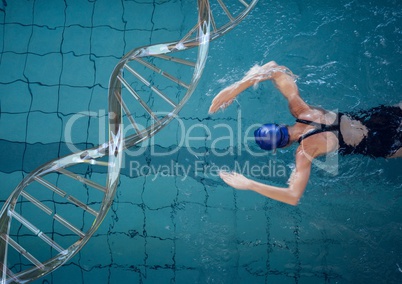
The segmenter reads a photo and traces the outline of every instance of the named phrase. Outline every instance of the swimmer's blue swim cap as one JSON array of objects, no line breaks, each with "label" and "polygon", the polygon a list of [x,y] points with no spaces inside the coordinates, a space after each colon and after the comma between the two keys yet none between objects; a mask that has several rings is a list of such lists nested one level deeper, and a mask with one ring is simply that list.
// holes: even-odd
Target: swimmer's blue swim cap
[{"label": "swimmer's blue swim cap", "polygon": [[254,131],[255,141],[259,145],[261,149],[268,150],[273,150],[279,148],[285,147],[288,143],[290,138],[289,134],[288,129],[285,125],[281,125],[275,124],[269,123],[271,124],[265,124],[261,126],[261,127]]}]

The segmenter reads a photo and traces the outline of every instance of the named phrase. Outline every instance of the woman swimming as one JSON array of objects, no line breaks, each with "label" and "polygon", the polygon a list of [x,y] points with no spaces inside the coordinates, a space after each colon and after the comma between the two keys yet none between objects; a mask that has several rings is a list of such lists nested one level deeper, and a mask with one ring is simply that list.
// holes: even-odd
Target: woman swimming
[{"label": "woman swimming", "polygon": [[310,174],[313,159],[331,152],[338,151],[341,155],[352,154],[360,154],[374,158],[380,157],[387,158],[402,157],[402,102],[395,106],[381,106],[355,113],[337,113],[307,105],[301,97],[292,72],[284,66],[279,66],[272,61],[264,65],[253,67],[242,80],[224,89],[214,98],[208,113],[213,113],[228,106],[240,93],[253,85],[265,80],[272,80],[275,86],[288,101],[290,112],[296,119],[296,123],[292,126],[273,124],[265,124],[254,132],[256,142],[263,150],[273,150],[277,148],[287,147],[295,142],[299,143],[295,156],[296,165],[288,182],[289,188],[284,188],[263,184],[249,179],[238,173],[220,172],[220,176],[228,185],[241,190],[251,190],[273,199],[293,205],[297,205],[306,187]]}]

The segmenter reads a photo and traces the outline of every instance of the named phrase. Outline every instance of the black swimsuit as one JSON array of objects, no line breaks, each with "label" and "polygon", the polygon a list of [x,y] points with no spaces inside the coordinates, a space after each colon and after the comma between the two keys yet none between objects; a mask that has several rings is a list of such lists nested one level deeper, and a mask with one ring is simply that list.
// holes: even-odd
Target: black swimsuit
[{"label": "black swimsuit", "polygon": [[[402,147],[402,109],[397,106],[382,106],[355,113],[338,113],[337,118],[333,124],[327,125],[305,120],[297,119],[296,122],[302,123],[316,127],[316,128],[304,134],[299,138],[298,142],[301,143],[302,140],[314,134],[330,131],[331,132],[337,132],[339,141],[339,153],[343,155],[352,154],[363,154],[374,158],[379,157],[389,157]],[[343,115],[347,115],[353,120],[359,121],[368,128],[368,133],[357,146],[352,146],[345,143],[340,128],[340,120]]]}]

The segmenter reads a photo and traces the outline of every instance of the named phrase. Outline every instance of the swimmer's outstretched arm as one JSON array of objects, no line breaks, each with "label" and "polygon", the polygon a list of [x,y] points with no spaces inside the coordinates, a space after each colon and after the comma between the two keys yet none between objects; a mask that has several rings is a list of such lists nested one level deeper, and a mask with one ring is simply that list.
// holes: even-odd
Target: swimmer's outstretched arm
[{"label": "swimmer's outstretched arm", "polygon": [[288,101],[290,110],[293,115],[297,117],[302,113],[310,109],[308,105],[302,100],[299,94],[298,88],[294,80],[294,76],[290,70],[284,66],[279,66],[275,61],[271,61],[263,66],[255,66],[248,71],[244,78],[221,91],[213,100],[209,109],[209,113],[214,113],[223,107],[224,108],[231,104],[234,99],[242,92],[248,88],[260,82],[271,79],[275,86]]},{"label": "swimmer's outstretched arm", "polygon": [[301,147],[296,153],[296,167],[291,176],[288,182],[289,186],[286,188],[282,188],[265,184],[249,179],[238,173],[220,172],[220,176],[228,185],[240,190],[251,190],[272,199],[292,205],[297,205],[304,192],[310,176],[312,159],[307,158]]}]

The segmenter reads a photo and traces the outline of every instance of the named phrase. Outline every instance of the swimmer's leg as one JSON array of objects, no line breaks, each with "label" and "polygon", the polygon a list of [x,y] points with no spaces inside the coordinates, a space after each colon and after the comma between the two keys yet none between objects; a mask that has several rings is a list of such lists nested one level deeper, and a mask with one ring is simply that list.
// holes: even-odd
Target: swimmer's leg
[{"label": "swimmer's leg", "polygon": [[396,152],[389,157],[390,158],[401,158],[402,156],[402,148],[399,148]]}]

